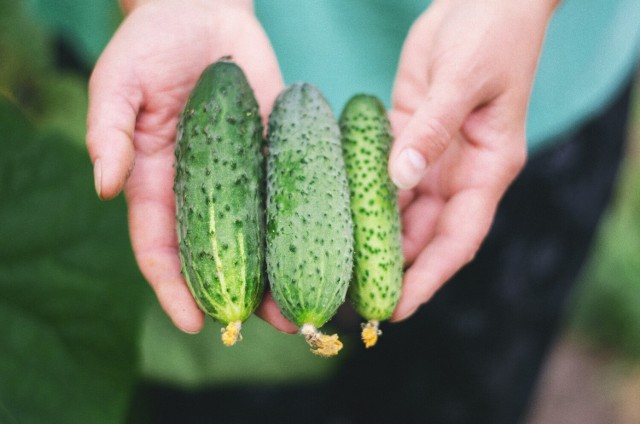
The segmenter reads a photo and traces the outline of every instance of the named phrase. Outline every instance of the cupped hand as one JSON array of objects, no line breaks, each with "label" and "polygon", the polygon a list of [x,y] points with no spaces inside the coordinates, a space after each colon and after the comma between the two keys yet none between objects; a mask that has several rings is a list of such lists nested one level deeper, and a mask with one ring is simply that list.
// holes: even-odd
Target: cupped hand
[{"label": "cupped hand", "polygon": [[543,0],[534,2],[482,0],[478,1],[438,0],[413,25],[403,47],[393,93],[393,106],[390,114],[396,138],[390,157],[389,172],[400,191],[403,226],[403,249],[407,268],[405,273],[401,298],[393,317],[394,321],[407,318],[461,268],[473,258],[490,228],[499,200],[524,165],[526,156],[525,125],[527,106],[546,27],[557,0]]},{"label": "cupped hand", "polygon": [[[244,70],[257,98],[265,122],[273,101],[283,86],[281,74],[269,40],[254,15],[250,1],[192,0],[186,2],[178,0],[122,1],[125,8],[131,4],[138,4],[124,21],[101,56],[90,79],[87,144],[94,167],[96,190],[101,199],[112,199],[124,188],[129,211],[130,235],[135,256],[142,273],[152,286],[163,308],[178,328],[191,333],[200,331],[205,316],[198,308],[181,275],[176,232],[174,195],[172,190],[174,174],[174,145],[177,120],[191,90],[207,65],[224,56],[230,56]],[[292,331],[296,328],[280,315],[271,299],[262,306],[262,315],[280,330]]]}]

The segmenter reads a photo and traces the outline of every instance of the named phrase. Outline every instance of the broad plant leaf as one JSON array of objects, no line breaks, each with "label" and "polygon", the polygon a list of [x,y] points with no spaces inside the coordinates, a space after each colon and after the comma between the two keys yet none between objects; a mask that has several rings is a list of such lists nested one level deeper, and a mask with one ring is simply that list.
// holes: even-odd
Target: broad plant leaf
[{"label": "broad plant leaf", "polygon": [[122,13],[119,6],[119,2],[115,0],[93,0],[89,1],[75,0],[27,0],[26,5],[46,24],[49,29],[54,29],[73,49],[78,56],[86,65],[91,66],[95,62],[122,20]]},{"label": "broad plant leaf", "polygon": [[591,259],[583,275],[582,282],[579,286],[572,307],[570,321],[571,328],[576,331],[589,343],[595,346],[613,350],[621,356],[635,362],[640,362],[640,267],[638,255],[640,248],[640,194],[638,187],[640,180],[640,91],[638,86],[635,96],[628,151],[617,187],[616,197],[600,229]]},{"label": "broad plant leaf", "polygon": [[[18,95],[22,94],[23,85],[27,79],[35,73],[42,73],[47,71],[53,62],[53,52],[50,46],[50,35],[26,12],[23,1],[7,0],[0,0],[0,58],[0,82],[5,83]],[[23,94],[27,95],[28,87]]]},{"label": "broad plant leaf", "polygon": [[14,100],[38,127],[48,126],[69,135],[73,141],[83,145],[86,130],[87,92],[87,78],[69,72],[63,73],[57,69],[54,62],[52,35],[44,31],[41,24],[29,13],[24,3],[11,0],[0,0],[0,93]]},{"label": "broad plant leaf", "polygon": [[125,207],[122,201],[101,203],[94,193],[91,165],[82,146],[64,133],[36,130],[32,122],[12,103],[0,96],[0,119],[2,154],[0,158],[0,307],[0,405],[1,413],[21,423],[115,423],[124,420],[136,375],[136,337],[145,285],[136,268],[127,236]]}]

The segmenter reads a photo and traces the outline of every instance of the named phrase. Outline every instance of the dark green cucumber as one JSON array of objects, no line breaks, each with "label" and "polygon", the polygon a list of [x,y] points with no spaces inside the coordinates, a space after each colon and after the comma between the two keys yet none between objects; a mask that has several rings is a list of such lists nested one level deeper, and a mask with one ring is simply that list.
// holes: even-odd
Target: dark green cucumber
[{"label": "dark green cucumber", "polygon": [[177,135],[174,191],[176,199],[179,247],[183,274],[195,299],[202,310],[227,327],[222,340],[227,345],[233,344],[239,335],[240,324],[250,316],[261,301],[265,281],[264,260],[264,191],[262,187],[264,168],[262,125],[257,102],[242,70],[231,61],[221,60],[205,69],[190,96],[180,118]]},{"label": "dark green cucumber", "polygon": [[379,334],[378,322],[390,318],[398,302],[401,290],[403,270],[403,256],[401,246],[401,225],[396,188],[389,177],[387,169],[392,138],[390,124],[383,105],[376,97],[367,95],[355,95],[346,105],[340,118],[340,124],[345,162],[349,181],[355,241],[354,274],[349,293],[349,297],[358,313],[370,322],[363,326],[363,339],[367,347],[374,345]]},{"label": "dark green cucumber", "polygon": [[303,83],[289,86],[277,98],[270,116],[267,135],[268,145],[267,176],[267,270],[273,296],[285,317],[300,327],[316,354],[329,356],[339,351],[337,336],[323,336],[315,330],[326,323],[345,300],[352,269],[353,256],[353,232],[349,201],[348,184],[342,155],[338,125],[331,109],[318,89],[309,84]]}]

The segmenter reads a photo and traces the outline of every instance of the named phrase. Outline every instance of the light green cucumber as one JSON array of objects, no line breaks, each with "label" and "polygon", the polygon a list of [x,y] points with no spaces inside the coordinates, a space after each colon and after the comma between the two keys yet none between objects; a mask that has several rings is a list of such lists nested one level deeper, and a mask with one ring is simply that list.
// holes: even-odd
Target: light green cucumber
[{"label": "light green cucumber", "polygon": [[380,321],[388,319],[392,315],[400,296],[403,272],[403,256],[401,246],[401,224],[396,189],[389,177],[387,169],[392,138],[390,124],[383,105],[376,97],[362,94],[351,97],[339,118],[344,155],[350,189],[351,207],[354,226],[354,275],[349,291],[349,297],[357,312],[369,322],[363,325],[362,338],[366,347],[374,346],[380,333],[378,326]]},{"label": "light green cucumber", "polygon": [[225,345],[232,345],[240,336],[240,324],[249,317],[260,303],[265,284],[264,243],[264,190],[262,186],[264,172],[263,129],[256,99],[241,69],[230,61],[223,59],[205,69],[190,96],[180,118],[177,135],[174,190],[176,200],[179,248],[183,274],[198,305],[207,314],[226,326],[222,337]]},{"label": "light green cucumber", "polygon": [[353,230],[349,202],[348,184],[343,159],[338,125],[330,107],[319,90],[310,84],[300,83],[289,86],[276,99],[268,124],[267,195],[267,270],[273,296],[284,316],[298,326],[315,353],[322,356],[336,355],[342,346],[336,335],[324,335],[317,330],[331,318],[345,299],[352,270],[353,256]]}]

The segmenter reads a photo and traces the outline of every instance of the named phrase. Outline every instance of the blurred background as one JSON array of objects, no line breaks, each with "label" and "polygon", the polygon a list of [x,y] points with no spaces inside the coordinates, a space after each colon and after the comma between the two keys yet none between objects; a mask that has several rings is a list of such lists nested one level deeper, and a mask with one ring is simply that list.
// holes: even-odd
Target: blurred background
[{"label": "blurred background", "polygon": [[[91,166],[84,144],[88,76],[97,57],[122,18],[115,0],[76,1],[72,0],[0,0],[0,129],[3,151],[0,155],[0,326],[0,423],[136,423],[149,421],[144,387],[155,384],[187,390],[215,387],[232,387],[232,393],[242,393],[243,384],[284,386],[303,383],[312,385],[335,372],[337,364],[311,356],[298,338],[281,334],[254,318],[243,331],[246,340],[233,350],[226,350],[217,342],[219,327],[209,320],[203,333],[193,337],[178,332],[163,314],[133,261],[126,225],[126,207],[122,198],[101,203],[94,194]],[[628,133],[627,156],[617,184],[616,194],[603,222],[588,265],[583,269],[579,287],[567,308],[564,328],[547,362],[526,422],[531,423],[640,424],[640,211],[640,86],[636,84],[632,123]]]}]

